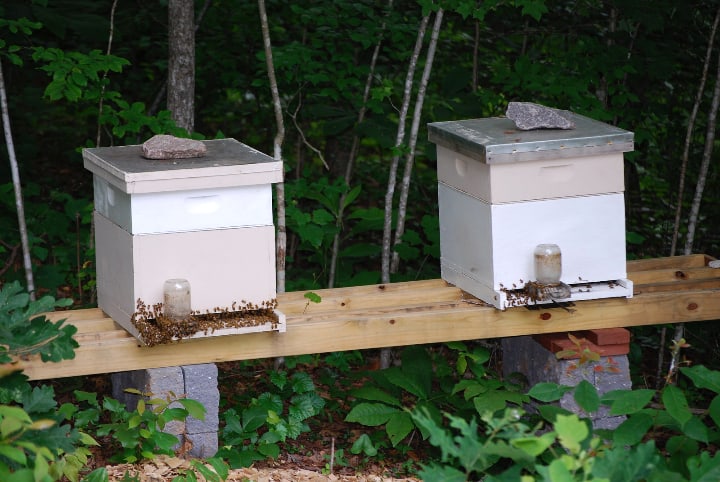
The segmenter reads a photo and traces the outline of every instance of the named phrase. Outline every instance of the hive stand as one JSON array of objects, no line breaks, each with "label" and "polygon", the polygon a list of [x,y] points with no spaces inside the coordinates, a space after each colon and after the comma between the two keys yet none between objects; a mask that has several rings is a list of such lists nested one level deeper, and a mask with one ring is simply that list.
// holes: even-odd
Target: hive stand
[{"label": "hive stand", "polygon": [[51,320],[65,319],[79,328],[75,338],[80,345],[74,359],[55,363],[44,363],[37,357],[17,362],[31,379],[50,379],[72,376],[229,361],[465,340],[497,338],[645,325],[716,320],[720,319],[720,270],[707,265],[713,258],[702,255],[628,261],[628,278],[634,282],[633,298],[610,298],[576,302],[573,312],[551,306],[511,308],[501,312],[441,280],[433,280],[321,290],[314,291],[323,299],[320,303],[309,303],[303,291],[278,295],[279,309],[287,315],[287,333],[268,332],[198,339],[176,344],[149,347],[139,346],[136,339],[96,308],[48,314]]}]

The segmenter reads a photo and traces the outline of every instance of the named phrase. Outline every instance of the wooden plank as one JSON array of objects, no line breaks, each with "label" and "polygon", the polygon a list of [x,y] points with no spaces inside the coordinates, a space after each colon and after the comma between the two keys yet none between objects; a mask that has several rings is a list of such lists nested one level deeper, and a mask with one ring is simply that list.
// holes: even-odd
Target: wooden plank
[{"label": "wooden plank", "polygon": [[640,285],[644,285],[653,283],[668,282],[680,283],[689,280],[702,280],[713,279],[717,280],[720,275],[720,268],[701,267],[699,268],[668,268],[634,272],[629,274],[629,278],[636,284]]},{"label": "wooden plank", "polygon": [[[278,295],[279,309],[287,315],[287,333],[269,332],[189,340],[181,343],[154,347],[140,347],[135,339],[98,309],[57,312],[47,315],[54,320],[65,318],[79,328],[76,338],[81,345],[74,360],[45,364],[36,359],[19,361],[32,380],[170,366],[360,349],[584,330],[720,319],[720,271],[703,268],[710,258],[703,255],[628,262],[628,273],[641,281],[635,283],[636,296],[630,299],[616,298],[577,302],[572,312],[556,307],[520,307],[501,311],[488,306],[441,280],[385,284],[315,291],[323,300],[319,303],[308,303],[304,291]],[[679,270],[693,273],[681,279],[672,273]]]},{"label": "wooden plank", "polygon": [[627,267],[628,273],[642,271],[661,269],[678,269],[697,268],[706,266],[709,261],[714,259],[704,254],[696,254],[692,255],[665,257],[647,259],[627,260]]},{"label": "wooden plank", "polygon": [[76,351],[76,359],[58,363],[42,364],[35,362],[23,363],[27,374],[33,379],[50,378],[170,366],[360,349],[501,337],[591,329],[720,319],[720,290],[713,289],[676,293],[653,293],[629,299],[590,300],[578,303],[573,313],[557,308],[530,310],[524,307],[503,311],[461,302],[444,302],[392,309],[361,310],[338,314],[326,313],[316,316],[304,315],[288,318],[287,333],[260,333],[193,340],[177,344],[141,348],[133,337],[112,338],[98,337],[91,342],[87,341]]}]

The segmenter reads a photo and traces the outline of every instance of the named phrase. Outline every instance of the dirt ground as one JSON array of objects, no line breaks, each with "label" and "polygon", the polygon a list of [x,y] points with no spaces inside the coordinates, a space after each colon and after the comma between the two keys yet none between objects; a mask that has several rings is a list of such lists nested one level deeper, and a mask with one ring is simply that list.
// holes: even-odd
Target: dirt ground
[{"label": "dirt ground", "polygon": [[[399,478],[383,475],[378,475],[366,472],[383,469],[377,467],[364,467],[365,474],[348,475],[334,474],[324,474],[320,471],[298,468],[296,462],[289,462],[292,468],[284,467],[283,461],[279,460],[272,466],[257,468],[252,467],[232,471],[226,480],[230,482],[420,482],[415,478]],[[138,465],[127,464],[107,466],[110,482],[122,482],[126,475],[138,477],[141,482],[169,482],[176,476],[190,468],[190,461],[176,457],[159,456],[151,462]],[[201,481],[206,481],[201,477],[197,478]]]}]

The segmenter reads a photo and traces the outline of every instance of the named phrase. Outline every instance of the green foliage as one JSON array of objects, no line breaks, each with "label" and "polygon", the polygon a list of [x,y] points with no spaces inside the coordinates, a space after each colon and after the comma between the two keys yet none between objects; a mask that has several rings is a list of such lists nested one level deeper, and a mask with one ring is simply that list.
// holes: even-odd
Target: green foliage
[{"label": "green foliage", "polygon": [[[344,420],[371,427],[384,426],[386,435],[392,446],[397,446],[415,430],[419,430],[424,440],[429,434],[424,425],[418,425],[409,410],[422,410],[437,421],[441,419],[441,411],[450,408],[456,413],[474,413],[478,411],[494,411],[503,409],[509,404],[518,404],[527,399],[512,386],[488,377],[484,365],[489,356],[485,348],[477,347],[470,349],[463,343],[452,343],[447,345],[456,357],[454,368],[448,361],[447,356],[437,356],[433,358],[426,348],[419,346],[406,347],[402,352],[400,366],[392,367],[371,374],[371,381],[362,387],[351,392],[355,402]],[[373,451],[368,439],[360,437],[355,441],[354,450]],[[460,400],[458,394],[464,395]]]},{"label": "green foliage", "polygon": [[[660,394],[661,407],[650,406],[656,394],[653,390],[616,390],[600,395],[590,383],[581,383],[571,389],[575,400],[589,415],[606,406],[610,415],[625,415],[627,419],[614,430],[594,430],[591,421],[562,410],[538,410],[544,420],[531,426],[527,423],[532,419],[521,409],[508,407],[502,412],[481,411],[479,424],[476,415],[467,419],[446,413],[448,427],[423,408],[412,411],[412,418],[429,433],[429,442],[441,450],[440,461],[423,465],[420,474],[424,481],[463,481],[481,479],[489,481],[621,481],[662,480],[685,481],[714,480],[720,472],[720,460],[714,453],[714,444],[720,437],[716,408],[720,387],[720,374],[701,366],[681,369],[698,388],[710,390],[716,395],[707,413],[698,414],[690,409],[684,392],[674,386],[665,387]],[[544,382],[532,388],[528,395],[543,403],[558,401],[569,389]],[[653,440],[648,441],[655,429],[661,429],[668,439],[658,447]]]},{"label": "green foliage", "polygon": [[[132,393],[144,396],[139,400],[135,410],[129,412],[123,404],[106,396],[101,405],[94,394],[83,392],[75,392],[82,407],[76,412],[70,407],[65,407],[75,419],[76,426],[86,429],[91,429],[99,436],[111,436],[119,446],[112,460],[118,462],[133,463],[141,460],[152,459],[159,454],[174,455],[174,449],[179,443],[178,436],[163,431],[168,423],[175,421],[183,422],[190,416],[202,420],[205,415],[205,408],[195,400],[179,397],[172,393],[168,393],[165,398],[147,398],[152,396],[132,389]],[[108,417],[110,421],[100,423],[101,413]]]},{"label": "green foliage", "polygon": [[81,470],[87,463],[90,452],[88,447],[97,444],[91,437],[65,424],[61,412],[57,410],[54,391],[50,386],[31,387],[24,375],[15,371],[14,367],[8,364],[13,358],[38,355],[45,361],[53,362],[74,358],[74,349],[78,345],[71,337],[77,330],[71,325],[63,326],[64,320],[53,323],[41,314],[70,304],[70,300],[56,301],[48,295],[33,302],[17,282],[5,284],[0,290],[0,363],[4,363],[0,376],[0,480],[11,482],[38,481],[44,482],[58,480],[64,477],[72,482],[79,481]]},{"label": "green foliage", "polygon": [[42,314],[53,310],[57,307],[66,307],[72,304],[72,300],[67,299],[56,301],[52,296],[45,296],[35,301],[31,300],[29,294],[25,292],[18,282],[5,284],[0,290],[0,341],[0,363],[8,363],[15,357],[39,354],[43,361],[57,361],[74,358],[74,350],[78,345],[72,337],[78,329],[70,325],[63,326],[65,319],[52,323]]},{"label": "green foliage", "polygon": [[265,459],[269,457],[275,458],[279,455],[280,444],[288,439],[295,439],[301,434],[310,430],[307,421],[320,413],[325,404],[323,398],[317,393],[311,377],[305,372],[296,372],[289,376],[285,371],[275,371],[270,374],[271,390],[250,399],[246,406],[240,409],[230,408],[223,413],[224,425],[221,435],[223,445],[216,456],[226,459],[233,468],[250,466],[254,461]]}]

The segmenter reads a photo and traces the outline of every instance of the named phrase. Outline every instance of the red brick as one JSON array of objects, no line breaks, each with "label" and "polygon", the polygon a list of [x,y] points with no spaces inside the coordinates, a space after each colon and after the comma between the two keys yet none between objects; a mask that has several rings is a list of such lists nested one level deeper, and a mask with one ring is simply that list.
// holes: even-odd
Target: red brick
[{"label": "red brick", "polygon": [[[571,334],[579,341],[580,347],[571,340],[568,333],[559,333],[534,335],[533,339],[553,354],[563,351],[570,351],[581,352],[582,350],[587,349],[602,356],[613,356],[626,355],[629,351],[629,331],[626,339],[619,335],[620,340],[627,339],[627,342],[611,343],[599,345],[584,336],[587,332],[575,332]],[[611,337],[600,338],[604,341],[613,341]],[[576,355],[564,358],[580,358],[580,352]]]},{"label": "red brick", "polygon": [[587,330],[582,332],[582,336],[583,336],[596,345],[605,345],[626,344],[630,342],[630,331],[624,328],[610,328],[606,329],[601,329]]}]

